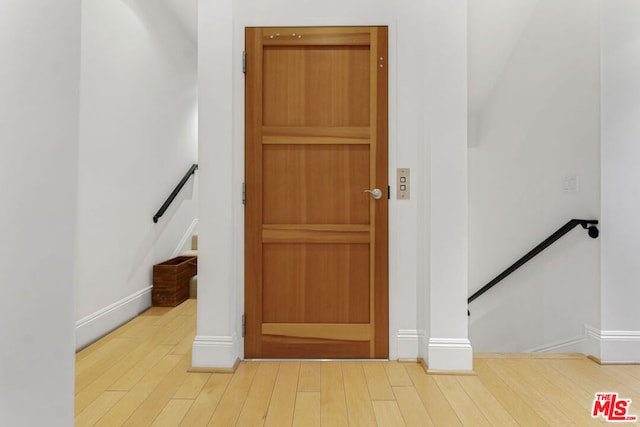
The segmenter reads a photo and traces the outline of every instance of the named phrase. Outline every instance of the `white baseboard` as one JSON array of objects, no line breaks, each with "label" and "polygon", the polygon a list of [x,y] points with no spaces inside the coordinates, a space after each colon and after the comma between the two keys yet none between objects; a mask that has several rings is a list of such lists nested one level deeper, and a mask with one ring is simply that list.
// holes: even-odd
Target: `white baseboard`
[{"label": "white baseboard", "polygon": [[584,353],[585,349],[585,343],[587,339],[586,335],[580,335],[575,337],[557,341],[541,346],[540,346],[524,351],[525,353],[532,352],[555,353]]},{"label": "white baseboard", "polygon": [[596,358],[600,361],[601,355],[601,334],[599,329],[590,326],[586,324],[584,325],[585,333],[585,342],[584,349],[583,353]]},{"label": "white baseboard", "polygon": [[98,311],[77,321],[76,324],[76,351],[80,350],[138,315],[151,307],[151,296],[152,286],[149,286]]},{"label": "white baseboard", "polygon": [[414,330],[408,330],[402,329],[398,330],[397,339],[397,359],[409,359],[411,360],[420,358],[420,348],[423,344],[425,335],[424,331]]},{"label": "white baseboard", "polygon": [[640,363],[640,331],[628,331],[600,330],[585,324],[585,329],[588,340],[591,342],[590,347],[591,352],[589,354],[598,358],[602,364],[611,363]]},{"label": "white baseboard", "polygon": [[427,353],[428,357],[426,361],[430,370],[437,371],[455,371],[457,372],[472,371],[473,367],[473,353],[471,344],[468,339],[458,338],[430,338],[427,345]]},{"label": "white baseboard", "polygon": [[183,251],[183,249],[194,233],[195,228],[196,229],[199,219],[195,218],[187,229],[180,241],[173,252],[171,256],[172,258],[180,255]]},{"label": "white baseboard", "polygon": [[192,368],[216,368],[221,369],[232,368],[239,356],[237,347],[238,341],[235,333],[231,336],[196,336],[192,348]]}]

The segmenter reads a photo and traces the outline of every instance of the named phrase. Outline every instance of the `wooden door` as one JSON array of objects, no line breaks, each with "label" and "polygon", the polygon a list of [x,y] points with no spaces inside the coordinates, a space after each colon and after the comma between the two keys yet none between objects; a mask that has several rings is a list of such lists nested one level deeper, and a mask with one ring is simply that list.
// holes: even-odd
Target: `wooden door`
[{"label": "wooden door", "polygon": [[[333,27],[326,28],[246,28],[246,119],[245,306],[246,323],[245,356],[251,358],[388,358],[388,244],[387,27]],[[376,200],[367,190],[382,189],[382,197]]]}]

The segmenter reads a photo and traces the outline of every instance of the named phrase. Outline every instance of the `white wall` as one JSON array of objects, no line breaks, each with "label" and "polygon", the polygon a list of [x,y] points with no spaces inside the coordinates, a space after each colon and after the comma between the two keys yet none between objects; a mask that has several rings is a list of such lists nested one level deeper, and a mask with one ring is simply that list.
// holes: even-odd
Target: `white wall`
[{"label": "white wall", "polygon": [[519,41],[523,31],[526,27],[539,0],[482,0],[482,1],[468,1],[468,16],[469,42],[468,53],[469,58],[468,67],[470,79],[468,98],[470,112],[474,114],[483,107],[493,86],[500,76],[500,72],[507,62],[514,47]]},{"label": "white wall", "polygon": [[[429,273],[425,268],[429,261],[429,244],[417,238],[429,235],[431,223],[425,222],[429,212],[429,171],[424,168],[430,162],[425,120],[428,101],[435,105],[444,99],[426,97],[427,85],[435,83],[425,78],[428,58],[417,53],[426,50],[425,21],[425,3],[421,1],[404,2],[402,7],[391,1],[344,1],[333,0],[322,2],[284,0],[266,2],[254,0],[236,1],[199,0],[199,51],[200,127],[199,142],[201,171],[200,190],[200,257],[212,260],[199,270],[199,298],[198,335],[194,343],[194,366],[226,366],[243,354],[240,321],[244,306],[243,249],[243,210],[240,198],[240,190],[244,172],[244,82],[241,70],[241,53],[244,48],[244,26],[369,25],[389,25],[389,31],[390,184],[394,184],[396,167],[412,168],[412,201],[390,200],[390,358],[416,358],[425,351],[420,349],[427,326]],[[439,226],[456,227],[450,222]]]},{"label": "white wall", "polygon": [[[600,203],[600,143],[599,2],[595,0],[540,0],[488,96],[486,103],[479,114],[477,147],[469,148],[469,293],[478,289],[572,218],[599,219]],[[564,351],[582,351],[585,324],[599,327],[599,262],[600,240],[590,239],[582,229],[577,228],[479,299],[470,305],[470,337],[476,351],[518,351],[553,349]],[[577,175],[578,188],[576,193],[563,193],[563,178]],[[474,85],[476,76],[471,74],[470,85]],[[609,233],[608,227],[603,226],[603,236]]]},{"label": "white wall", "polygon": [[77,183],[78,105],[80,46],[80,2],[72,0],[50,1],[7,0],[0,3],[0,139],[0,197],[2,204],[0,215],[0,269],[2,273],[2,296],[0,302],[3,324],[0,329],[0,426],[68,426],[73,424],[74,375],[73,324]]},{"label": "white wall", "polygon": [[82,3],[82,53],[80,115],[78,248],[77,330],[77,346],[81,347],[149,307],[152,265],[170,257],[196,217],[195,180],[191,179],[158,223],[152,223],[152,217],[197,157],[197,50],[187,33],[162,2],[139,0],[110,1],[88,0]]},{"label": "white wall", "polygon": [[640,361],[640,317],[637,312],[640,299],[640,264],[637,259],[640,252],[640,169],[638,165],[640,157],[640,3],[632,0],[607,0],[602,2],[602,230],[602,321],[601,328],[602,352],[599,356],[604,361]]}]

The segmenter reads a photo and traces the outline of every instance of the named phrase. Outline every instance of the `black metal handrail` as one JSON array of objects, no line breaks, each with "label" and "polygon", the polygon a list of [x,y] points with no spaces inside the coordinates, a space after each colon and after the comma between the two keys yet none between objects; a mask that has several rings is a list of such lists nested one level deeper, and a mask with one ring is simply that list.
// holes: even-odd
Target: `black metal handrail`
[{"label": "black metal handrail", "polygon": [[517,261],[473,294],[468,299],[468,303],[470,303],[482,295],[534,257],[570,231],[575,227],[579,225],[588,230],[588,235],[592,238],[596,238],[600,235],[597,226],[599,220],[572,219]]},{"label": "black metal handrail", "polygon": [[198,164],[193,164],[178,184],[158,211],[153,218],[153,222],[157,223],[159,218],[162,216],[173,201],[177,195],[187,182],[191,175],[195,174],[195,172],[198,168]]}]

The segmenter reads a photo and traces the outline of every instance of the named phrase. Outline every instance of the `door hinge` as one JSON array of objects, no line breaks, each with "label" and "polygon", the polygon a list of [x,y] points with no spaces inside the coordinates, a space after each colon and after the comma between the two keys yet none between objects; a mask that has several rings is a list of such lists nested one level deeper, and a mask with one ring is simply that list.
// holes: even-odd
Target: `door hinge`
[{"label": "door hinge", "polygon": [[242,184],[242,204],[245,205],[246,203],[246,184],[244,181]]},{"label": "door hinge", "polygon": [[246,73],[246,60],[247,62],[246,55],[246,51],[243,51],[242,56],[242,70],[245,75]]},{"label": "door hinge", "polygon": [[390,200],[391,192],[390,185],[388,185],[388,200]]},{"label": "door hinge", "polygon": [[242,317],[242,337],[245,337],[246,333],[246,325],[245,314],[243,314]]}]

